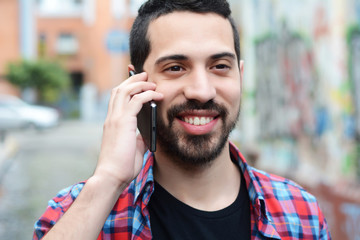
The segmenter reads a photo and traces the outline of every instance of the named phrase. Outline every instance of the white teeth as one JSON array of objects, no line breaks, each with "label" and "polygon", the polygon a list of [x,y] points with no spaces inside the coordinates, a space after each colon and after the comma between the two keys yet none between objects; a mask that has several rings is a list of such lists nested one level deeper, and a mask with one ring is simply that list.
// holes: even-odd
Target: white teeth
[{"label": "white teeth", "polygon": [[200,125],[200,119],[197,117],[195,117],[194,120],[194,125],[197,125],[195,126]]},{"label": "white teeth", "polygon": [[199,126],[200,125],[205,125],[212,121],[214,119],[210,117],[195,117],[193,118],[189,117],[185,117],[184,120],[185,122],[190,124],[193,125]]}]

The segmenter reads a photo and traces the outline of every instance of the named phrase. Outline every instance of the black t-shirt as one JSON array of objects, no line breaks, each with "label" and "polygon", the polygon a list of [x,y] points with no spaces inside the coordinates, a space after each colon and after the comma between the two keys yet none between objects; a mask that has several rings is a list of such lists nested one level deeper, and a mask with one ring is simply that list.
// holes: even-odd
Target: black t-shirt
[{"label": "black t-shirt", "polygon": [[214,239],[218,240],[224,239],[228,240],[235,239],[250,239],[251,230],[250,223],[250,203],[244,179],[242,175],[241,187],[237,199],[229,206],[221,210],[211,212],[198,210],[183,203],[174,197],[156,182],[155,185],[155,190],[151,198],[149,205],[150,219],[152,234],[154,240],[170,240],[177,239],[186,240],[194,239],[198,240],[204,239],[209,240]]}]

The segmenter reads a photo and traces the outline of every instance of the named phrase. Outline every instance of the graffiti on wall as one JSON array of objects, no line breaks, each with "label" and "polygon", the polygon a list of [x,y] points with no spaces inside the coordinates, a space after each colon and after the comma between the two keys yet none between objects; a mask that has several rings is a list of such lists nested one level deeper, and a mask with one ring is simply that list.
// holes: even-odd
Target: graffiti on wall
[{"label": "graffiti on wall", "polygon": [[[265,170],[281,169],[280,174],[290,178],[309,169],[322,176],[312,181],[307,182],[303,175],[297,175],[296,181],[310,186],[309,190],[317,196],[329,224],[334,239],[360,239],[360,195],[357,184],[347,192],[351,197],[342,193],[346,181],[352,182],[356,177],[356,172],[360,178],[360,10],[360,0],[353,0],[347,17],[353,19],[356,14],[357,31],[348,36],[349,49],[344,48],[345,40],[342,31],[348,28],[349,19],[344,20],[343,11],[347,2],[338,2],[332,5],[323,0],[310,0],[299,2],[295,1],[277,2],[273,1],[273,10],[274,22],[264,17],[269,15],[260,1],[252,9],[257,17],[254,31],[255,73],[256,82],[255,89],[255,118],[258,122],[257,135],[259,142],[259,162]],[[288,166],[285,170],[284,164],[293,165],[298,160],[297,168],[294,172]],[[316,187],[320,182],[328,182],[328,186]],[[337,181],[344,181],[335,188],[333,184]],[[293,5],[290,12],[286,4]],[[302,9],[299,4],[308,6]],[[359,193],[353,198],[354,192]]]},{"label": "graffiti on wall", "polygon": [[360,63],[360,32],[356,32],[352,34],[349,40],[350,48],[350,62],[351,64],[350,69],[350,73],[353,89],[353,95],[355,108],[356,130],[358,137],[360,137],[360,67],[359,69]]},{"label": "graffiti on wall", "polygon": [[311,51],[304,40],[298,35],[290,33],[285,26],[279,36],[270,35],[256,42],[256,63],[257,67],[256,82],[256,106],[260,124],[260,138],[267,139],[283,137],[296,139],[300,135],[306,133],[313,133],[315,130],[315,120],[313,108],[314,104],[314,92],[316,85],[316,76],[313,67],[312,55]]},{"label": "graffiti on wall", "polygon": [[[288,165],[294,166],[294,162],[304,156],[311,160],[316,158],[321,167],[329,164],[333,159],[346,159],[340,163],[343,173],[352,174],[357,170],[360,177],[360,147],[353,146],[357,135],[360,143],[360,68],[354,66],[360,66],[360,34],[353,36],[351,43],[351,49],[353,65],[352,71],[353,81],[351,89],[344,75],[341,86],[334,84],[338,79],[329,81],[330,74],[335,71],[326,71],[329,66],[328,49],[322,44],[328,42],[329,29],[327,23],[326,10],[318,7],[315,12],[319,15],[311,36],[297,34],[297,31],[288,28],[284,23],[270,34],[260,37],[255,41],[256,77],[256,114],[259,124],[258,136],[260,140],[265,140],[270,147],[274,147],[272,141],[279,140],[287,146],[292,146],[288,152],[296,153],[288,158]],[[284,155],[283,148],[275,146],[277,152],[276,157]],[[309,154],[298,155],[306,149]],[[355,104],[351,104],[351,96],[354,96]],[[334,115],[334,110],[338,111],[341,117]],[[350,111],[354,107],[356,116]],[[333,146],[342,146],[339,150]],[[299,146],[299,138],[303,145]],[[358,148],[358,153],[354,154]]]},{"label": "graffiti on wall", "polygon": [[357,174],[360,178],[360,68],[357,66],[360,66],[360,29],[358,26],[351,29],[348,37],[349,51],[349,70],[352,88],[353,90],[354,114],[354,123],[355,121],[354,128],[355,136],[357,147],[357,152],[356,157],[355,164],[357,168]]}]

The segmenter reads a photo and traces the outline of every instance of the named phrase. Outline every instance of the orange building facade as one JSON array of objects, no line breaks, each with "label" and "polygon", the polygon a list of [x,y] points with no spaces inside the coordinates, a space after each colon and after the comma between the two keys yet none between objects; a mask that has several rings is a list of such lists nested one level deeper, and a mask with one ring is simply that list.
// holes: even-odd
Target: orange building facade
[{"label": "orange building facade", "polygon": [[[32,28],[34,32],[34,42],[33,46],[35,54],[30,58],[46,58],[59,60],[71,75],[73,87],[78,90],[85,84],[89,84],[96,88],[99,95],[105,94],[127,77],[127,67],[129,63],[128,44],[128,36],[136,12],[133,11],[144,1],[128,0],[41,0],[1,0],[0,5],[0,15],[3,19],[0,23],[0,76],[4,79],[6,66],[9,62],[19,60],[23,57],[20,44],[22,39],[19,20],[21,18],[20,14],[21,2],[31,2],[33,9],[34,24]],[[4,86],[5,81],[1,80],[0,91],[10,91]]]},{"label": "orange building facade", "polygon": [[19,29],[19,21],[18,2],[13,0],[2,0],[0,3],[0,15],[2,19],[0,22],[0,93],[9,93],[13,94],[18,95],[18,91],[4,80],[5,70],[6,72],[6,66],[8,62],[18,59],[20,57],[19,36],[20,38]]},{"label": "orange building facade", "polygon": [[80,11],[72,16],[52,14],[42,14],[38,7],[37,22],[37,42],[38,56],[51,58],[60,59],[71,74],[75,86],[86,84],[93,84],[100,94],[107,91],[120,83],[127,75],[127,66],[129,63],[128,51],[127,47],[128,41],[128,35],[133,19],[129,13],[130,1],[123,1],[123,4],[118,6],[122,8],[120,11],[124,12],[121,17],[114,17],[112,0],[107,0],[97,1],[90,0],[86,1],[81,1]]},{"label": "orange building facade", "polygon": [[0,3],[0,15],[3,20],[0,23],[0,47],[1,51],[0,58],[0,74],[3,75],[5,70],[6,64],[9,60],[14,60],[18,59],[20,55],[19,42],[19,27],[18,29],[19,22],[18,9],[18,5],[17,1],[9,0],[2,0]]}]

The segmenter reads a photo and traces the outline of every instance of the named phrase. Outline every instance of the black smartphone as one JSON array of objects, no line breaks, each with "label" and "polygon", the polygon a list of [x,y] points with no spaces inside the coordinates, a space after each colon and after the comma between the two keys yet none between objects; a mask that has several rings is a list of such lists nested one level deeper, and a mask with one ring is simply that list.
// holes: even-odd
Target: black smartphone
[{"label": "black smartphone", "polygon": [[[156,122],[157,106],[155,102],[154,101],[150,101],[150,102],[145,103],[140,111],[137,116],[137,127],[144,140],[145,143],[151,152],[155,152],[156,150]],[[131,76],[135,75],[135,71],[129,71],[129,76]]]}]

